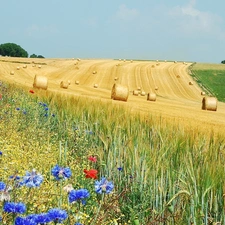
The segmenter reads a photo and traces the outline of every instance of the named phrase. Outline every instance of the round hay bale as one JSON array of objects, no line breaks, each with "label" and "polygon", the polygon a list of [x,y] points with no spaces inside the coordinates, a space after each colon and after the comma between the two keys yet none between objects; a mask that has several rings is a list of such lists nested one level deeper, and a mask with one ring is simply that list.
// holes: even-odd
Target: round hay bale
[{"label": "round hay bale", "polygon": [[14,71],[12,71],[11,70],[10,75],[14,75]]},{"label": "round hay bale", "polygon": [[202,90],[201,95],[203,95],[204,97],[205,93],[204,90],[203,92]]},{"label": "round hay bale", "polygon": [[92,73],[95,74],[97,74],[97,71],[93,71]]},{"label": "round hay bale", "polygon": [[77,58],[77,61],[80,61],[80,58]]},{"label": "round hay bale", "polygon": [[140,91],[141,91],[141,87],[137,87],[137,90]]},{"label": "round hay bale", "polygon": [[158,87],[156,85],[155,90],[158,90]]},{"label": "round hay bale", "polygon": [[36,65],[34,64],[32,64],[32,67],[36,67]]},{"label": "round hay bale", "polygon": [[177,63],[177,61],[174,61],[174,63]]},{"label": "round hay bale", "polygon": [[118,77],[115,77],[114,80],[117,81],[118,79]]},{"label": "round hay bale", "polygon": [[133,60],[130,60],[131,63],[133,63]]},{"label": "round hay bale", "polygon": [[148,93],[147,96],[147,101],[156,101],[156,94],[154,93]]},{"label": "round hay bale", "polygon": [[180,75],[176,75],[177,78],[180,78]]},{"label": "round hay bale", "polygon": [[21,67],[17,66],[17,70],[20,70],[20,68]]},{"label": "round hay bale", "polygon": [[133,95],[138,96],[139,92],[138,90],[134,90],[133,93]]},{"label": "round hay bale", "polygon": [[161,64],[159,63],[155,64],[158,66]]},{"label": "round hay bale", "polygon": [[27,65],[23,65],[23,68],[27,68]]},{"label": "round hay bale", "polygon": [[126,59],[122,60],[125,62],[126,62]]},{"label": "round hay bale", "polygon": [[98,88],[98,84],[94,84],[94,88]]},{"label": "round hay bale", "polygon": [[146,94],[146,92],[145,91],[141,91],[140,95],[143,96],[147,95]]},{"label": "round hay bale", "polygon": [[34,80],[33,87],[36,88],[47,90],[48,85],[48,81],[47,77],[38,75],[35,75]]},{"label": "round hay bale", "polygon": [[114,100],[127,101],[129,93],[129,91],[128,87],[123,85],[117,84],[115,83],[112,88],[111,94],[111,98]]},{"label": "round hay bale", "polygon": [[77,70],[79,70],[79,67],[77,66],[74,68]]},{"label": "round hay bale", "polygon": [[68,89],[69,84],[68,83],[67,81],[61,81],[60,84],[60,88]]},{"label": "round hay bale", "polygon": [[76,85],[79,85],[79,81],[77,79],[75,82]]},{"label": "round hay bale", "polygon": [[40,65],[38,65],[38,67],[40,70],[42,66]]},{"label": "round hay bale", "polygon": [[207,97],[209,96],[205,97],[202,99],[202,109],[205,110],[216,111],[217,109],[217,98],[213,97]]},{"label": "round hay bale", "polygon": [[192,83],[190,80],[189,85],[193,85],[193,81]]},{"label": "round hay bale", "polygon": [[152,68],[155,68],[155,65],[152,65]]},{"label": "round hay bale", "polygon": [[71,85],[71,81],[69,79],[68,81],[68,85]]}]

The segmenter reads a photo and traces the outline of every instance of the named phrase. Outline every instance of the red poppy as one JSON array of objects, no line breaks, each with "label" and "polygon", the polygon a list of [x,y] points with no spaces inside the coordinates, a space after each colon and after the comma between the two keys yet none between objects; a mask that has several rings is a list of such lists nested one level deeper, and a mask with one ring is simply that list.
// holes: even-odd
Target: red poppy
[{"label": "red poppy", "polygon": [[32,90],[28,91],[33,94],[35,92]]},{"label": "red poppy", "polygon": [[84,169],[84,173],[87,175],[84,177],[88,178],[97,179],[97,175],[98,171],[94,169],[92,169],[88,170]]},{"label": "red poppy", "polygon": [[2,94],[0,94],[0,100],[2,100]]},{"label": "red poppy", "polygon": [[88,159],[89,160],[93,162],[97,162],[97,157],[95,156],[89,156]]}]

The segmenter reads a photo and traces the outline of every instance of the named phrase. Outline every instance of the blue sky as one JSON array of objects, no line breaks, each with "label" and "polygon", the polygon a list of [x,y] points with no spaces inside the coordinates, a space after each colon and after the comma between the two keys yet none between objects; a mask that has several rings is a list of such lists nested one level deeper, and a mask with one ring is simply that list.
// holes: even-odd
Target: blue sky
[{"label": "blue sky", "polygon": [[19,45],[23,48],[30,54],[39,54],[49,58],[102,58],[151,59],[191,61],[211,63],[219,63],[225,59],[225,1],[186,0],[99,0],[40,0],[36,1],[32,0],[0,0],[1,11],[0,16],[1,25],[0,44],[11,42]]}]

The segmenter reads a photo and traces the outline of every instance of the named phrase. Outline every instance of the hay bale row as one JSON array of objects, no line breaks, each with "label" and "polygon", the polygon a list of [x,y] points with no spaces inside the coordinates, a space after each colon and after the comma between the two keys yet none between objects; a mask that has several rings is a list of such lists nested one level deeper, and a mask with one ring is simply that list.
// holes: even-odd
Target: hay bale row
[{"label": "hay bale row", "polygon": [[112,88],[111,95],[111,99],[116,100],[123,101],[127,101],[129,95],[129,91],[128,87],[123,85],[117,84],[115,83]]},{"label": "hay bale row", "polygon": [[38,75],[35,75],[34,80],[33,87],[35,88],[47,90],[48,85],[48,81],[47,77]]},{"label": "hay bale row", "polygon": [[204,97],[202,100],[202,109],[204,110],[217,111],[217,98],[213,97]]},{"label": "hay bale row", "polygon": [[69,84],[68,81],[61,81],[60,84],[60,88],[68,89]]}]

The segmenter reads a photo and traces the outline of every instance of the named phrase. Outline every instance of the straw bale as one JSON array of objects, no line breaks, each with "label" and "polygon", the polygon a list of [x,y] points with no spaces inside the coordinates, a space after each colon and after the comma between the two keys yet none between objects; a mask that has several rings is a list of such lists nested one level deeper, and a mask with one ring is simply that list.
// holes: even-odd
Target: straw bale
[{"label": "straw bale", "polygon": [[79,67],[77,66],[74,68],[77,70],[79,70]]},{"label": "straw bale", "polygon": [[27,68],[27,65],[23,65],[23,68]]},{"label": "straw bale", "polygon": [[205,92],[203,91],[202,90],[201,95],[205,95]]},{"label": "straw bale", "polygon": [[158,66],[161,64],[159,63],[155,64]]},{"label": "straw bale", "polygon": [[17,70],[20,70],[20,68],[21,67],[17,66]]},{"label": "straw bale", "polygon": [[155,88],[155,90],[158,90],[159,89],[157,85]]},{"label": "straw bale", "polygon": [[145,91],[141,91],[140,95],[141,93],[141,96],[145,96],[146,94],[146,92]]},{"label": "straw bale", "polygon": [[177,63],[177,61],[174,61],[174,63]]},{"label": "straw bale", "polygon": [[156,94],[154,93],[148,93],[147,96],[147,101],[156,101]]},{"label": "straw bale", "polygon": [[68,82],[69,86],[71,83],[71,81],[69,79]]},{"label": "straw bale", "polygon": [[35,75],[34,80],[33,87],[36,88],[47,90],[48,85],[48,81],[47,77],[39,75]]},{"label": "straw bale", "polygon": [[95,70],[91,73],[96,74],[97,74],[97,70],[96,72]]},{"label": "straw bale", "polygon": [[117,81],[118,79],[118,77],[115,77],[114,80]]},{"label": "straw bale", "polygon": [[202,99],[202,109],[204,110],[217,111],[217,98],[213,97],[207,97],[209,96],[205,97]]},{"label": "straw bale", "polygon": [[129,91],[128,87],[120,84],[117,84],[115,83],[112,88],[111,94],[111,98],[114,100],[127,101],[129,93]]},{"label": "straw bale", "polygon": [[156,65],[152,65],[152,68],[156,67],[154,66]]},{"label": "straw bale", "polygon": [[94,84],[94,88],[98,88],[98,84]]},{"label": "straw bale", "polygon": [[36,65],[34,64],[32,64],[32,67],[36,67]]},{"label": "straw bale", "polygon": [[133,95],[138,96],[139,92],[138,90],[134,90],[133,93]]},{"label": "straw bale", "polygon": [[130,60],[131,63],[133,63],[133,60]]},{"label": "straw bale", "polygon": [[11,70],[10,75],[14,75],[14,71],[12,71]]},{"label": "straw bale", "polygon": [[66,81],[61,81],[60,84],[60,88],[68,89],[69,83]]},{"label": "straw bale", "polygon": [[75,82],[76,85],[79,85],[79,81],[77,79]]},{"label": "straw bale", "polygon": [[42,66],[40,65],[38,65],[39,70]]},{"label": "straw bale", "polygon": [[176,75],[177,78],[180,78],[180,75]]},{"label": "straw bale", "polygon": [[189,85],[193,85],[193,81],[192,83],[190,80]]},{"label": "straw bale", "polygon": [[141,91],[141,87],[137,87],[137,90],[140,91]]}]

